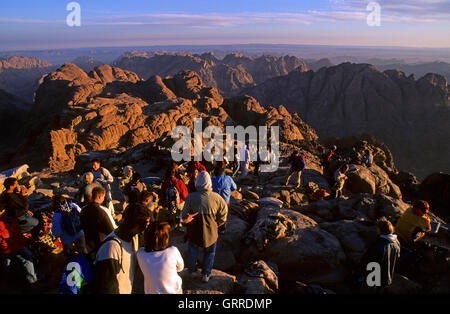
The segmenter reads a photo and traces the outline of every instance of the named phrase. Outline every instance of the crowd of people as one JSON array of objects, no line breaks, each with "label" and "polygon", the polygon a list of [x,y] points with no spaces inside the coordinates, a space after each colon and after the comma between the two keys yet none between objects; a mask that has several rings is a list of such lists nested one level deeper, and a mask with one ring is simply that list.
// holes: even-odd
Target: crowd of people
[{"label": "crowd of people", "polygon": [[[193,159],[181,167],[186,170],[181,172],[179,164],[172,162],[167,168],[158,191],[146,185],[137,171],[131,166],[126,166],[119,184],[124,201],[120,208],[114,208],[111,185],[115,179],[97,158],[92,161],[92,168],[81,176],[79,192],[74,200],[60,194],[54,195],[50,209],[53,213],[51,231],[62,243],[63,253],[67,263],[82,258],[86,261],[77,271],[85,275],[82,282],[75,285],[78,289],[69,286],[68,273],[64,273],[60,288],[61,292],[131,294],[137,265],[143,273],[145,293],[182,294],[182,280],[179,274],[186,266],[189,274],[193,280],[200,279],[206,284],[211,278],[218,238],[225,232],[231,193],[238,189],[234,179],[241,170],[241,176],[248,176],[250,163],[248,145],[243,145],[236,159],[231,164],[227,160],[208,164],[209,172],[204,163]],[[39,280],[35,265],[24,234],[29,233],[32,240],[41,223],[29,209],[27,189],[19,184],[16,178],[11,177],[4,181],[5,190],[0,197],[1,271],[12,273],[11,269],[19,272],[28,284],[33,285]],[[378,261],[382,266],[383,288],[391,283],[396,262],[400,255],[400,246],[409,247],[431,229],[428,216],[429,204],[420,200],[398,220],[395,230],[401,239],[399,243],[393,226],[384,218],[377,221],[379,239],[368,251],[362,261]],[[295,188],[302,188],[301,175],[307,164],[305,153],[295,150],[288,160],[290,167],[283,183],[288,186],[291,176],[295,177]],[[349,165],[343,164],[334,172],[333,197],[342,197],[342,192],[347,175],[351,172]],[[185,234],[188,250],[185,261],[177,247],[169,246],[171,234],[181,232]],[[323,154],[324,174],[335,156],[337,148],[333,146]],[[363,163],[369,168],[373,162],[373,157],[367,150]],[[268,160],[257,159],[254,175],[258,175],[260,165]],[[199,253],[204,257],[198,264]],[[269,152],[269,159],[275,157]],[[200,265],[201,274],[197,273]]]}]

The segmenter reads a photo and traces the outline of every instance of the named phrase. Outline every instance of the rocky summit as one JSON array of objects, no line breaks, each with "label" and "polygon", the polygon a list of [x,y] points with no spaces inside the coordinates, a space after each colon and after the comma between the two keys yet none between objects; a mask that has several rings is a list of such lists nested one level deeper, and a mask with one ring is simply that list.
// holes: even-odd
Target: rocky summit
[{"label": "rocky summit", "polygon": [[297,113],[310,125],[315,128],[322,139],[352,136],[371,135],[387,144],[393,153],[398,166],[423,178],[432,172],[449,172],[450,148],[448,137],[450,133],[450,91],[448,81],[441,75],[429,73],[418,79],[397,70],[380,71],[370,64],[360,64],[344,63],[334,66],[323,67],[316,71],[292,71],[287,75],[270,79],[254,87],[251,87],[241,92],[254,97],[264,106],[282,104],[289,110]]},{"label": "rocky summit", "polygon": [[[203,75],[192,70],[184,70],[164,76],[137,73],[116,66],[100,65],[88,73],[73,63],[67,63],[42,78],[33,104],[28,104],[6,94],[0,94],[2,107],[15,106],[28,110],[16,143],[1,143],[14,149],[1,159],[1,169],[10,169],[0,174],[0,183],[12,174],[29,188],[31,208],[35,211],[46,207],[55,193],[62,193],[74,198],[78,192],[79,177],[97,156],[116,179],[111,189],[115,208],[118,213],[124,200],[117,184],[126,165],[131,165],[145,178],[162,179],[171,158],[170,150],[174,142],[170,134],[176,126],[185,126],[192,130],[195,118],[202,118],[203,128],[214,125],[224,130],[225,126],[279,126],[281,162],[277,171],[255,175],[251,166],[249,175],[235,179],[239,189],[231,194],[226,230],[219,237],[211,281],[200,284],[183,271],[183,291],[188,294],[283,293],[324,294],[353,292],[352,276],[366,249],[377,237],[376,220],[384,216],[394,224],[416,199],[425,199],[432,205],[430,215],[432,221],[442,224],[437,234],[426,235],[417,248],[416,260],[411,262],[412,267],[399,268],[388,293],[449,293],[449,284],[448,175],[435,172],[422,181],[396,164],[396,145],[387,145],[372,136],[345,138],[335,142],[343,159],[355,170],[345,183],[343,197],[336,199],[317,197],[317,190],[333,193],[328,173],[324,173],[321,161],[325,147],[317,134],[340,136],[358,131],[362,133],[384,129],[398,146],[397,131],[405,127],[401,134],[410,138],[405,142],[412,155],[428,139],[430,145],[442,145],[441,129],[424,131],[428,122],[415,123],[417,117],[444,119],[448,104],[448,83],[441,76],[429,75],[417,81],[395,72],[381,73],[371,66],[346,64],[322,69],[317,72],[304,72],[301,68],[287,75],[270,80],[240,96],[226,97],[218,88],[208,86]],[[37,270],[52,273],[38,288],[37,292],[56,292],[64,265],[60,254],[44,256]],[[305,153],[307,167],[301,174],[302,187],[283,184],[288,170],[287,157],[296,149]],[[198,56],[185,55],[184,59],[213,64],[217,67],[241,67],[260,62],[235,54],[226,57],[221,65],[212,55]],[[186,257],[187,244],[182,233],[173,232],[170,242]],[[367,167],[356,162],[367,149],[374,155],[374,165]],[[135,293],[143,293],[142,273],[137,275]],[[145,55],[122,59],[120,63],[141,58],[143,62],[154,62]],[[329,166],[331,174],[343,164],[337,163]],[[304,119],[322,130],[317,133]],[[157,58],[175,58],[170,55],[162,55]]]}]

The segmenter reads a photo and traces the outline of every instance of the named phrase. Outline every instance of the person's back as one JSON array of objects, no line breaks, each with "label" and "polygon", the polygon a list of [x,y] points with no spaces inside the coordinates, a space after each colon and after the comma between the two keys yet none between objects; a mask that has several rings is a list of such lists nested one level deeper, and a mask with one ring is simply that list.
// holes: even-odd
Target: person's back
[{"label": "person's back", "polygon": [[80,216],[81,226],[84,231],[86,239],[86,244],[89,251],[95,249],[99,246],[106,236],[110,234],[114,230],[114,226],[105,211],[101,208],[99,204],[95,202],[91,202],[81,210]]},{"label": "person's back", "polygon": [[231,192],[236,190],[237,188],[236,184],[232,178],[223,174],[219,174],[212,178],[213,190],[213,192],[215,192],[219,194],[225,201],[228,204],[230,201]]},{"label": "person's back", "polygon": [[[194,220],[187,225],[187,236],[190,241],[201,247],[209,247],[217,241],[218,235],[218,227],[225,223],[227,214],[227,205],[224,199],[218,194],[212,191],[212,185],[206,188],[197,182],[202,180],[196,180],[196,187],[199,192],[190,193],[186,199],[182,215],[184,219],[189,213],[198,212],[198,214]],[[207,172],[201,172],[202,176]]]},{"label": "person's back", "polygon": [[146,252],[144,248],[139,249],[137,256],[138,261],[145,278],[144,287],[146,294],[175,294],[180,291],[182,284],[182,279],[177,273],[183,270],[184,262],[179,250],[174,246],[170,247],[160,251],[150,252]]},{"label": "person's back", "polygon": [[299,155],[292,155],[289,160],[290,163],[293,170],[298,171],[300,171],[304,169],[306,165],[306,163],[303,157]]}]

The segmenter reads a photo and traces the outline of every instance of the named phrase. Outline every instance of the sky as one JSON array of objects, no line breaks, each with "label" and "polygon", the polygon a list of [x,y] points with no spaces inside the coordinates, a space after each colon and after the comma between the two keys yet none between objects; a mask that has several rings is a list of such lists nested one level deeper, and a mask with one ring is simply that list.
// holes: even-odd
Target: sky
[{"label": "sky", "polygon": [[375,7],[380,7],[379,26],[367,22],[368,15],[374,18],[376,11],[366,9],[371,0],[176,0],[129,0],[125,1],[99,0],[78,0],[81,26],[69,27],[66,17],[76,11],[66,9],[71,0],[0,0],[0,51],[98,47],[169,45],[246,44],[253,43],[276,44],[303,44],[347,46],[386,46],[440,48],[450,48],[450,0],[378,0]]}]

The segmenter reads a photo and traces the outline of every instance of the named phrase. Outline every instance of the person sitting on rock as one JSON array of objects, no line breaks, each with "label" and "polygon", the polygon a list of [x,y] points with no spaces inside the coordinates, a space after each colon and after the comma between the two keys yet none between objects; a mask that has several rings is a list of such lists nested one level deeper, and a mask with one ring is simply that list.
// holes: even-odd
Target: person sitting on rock
[{"label": "person sitting on rock", "polygon": [[[378,236],[377,240],[371,245],[369,247],[363,256],[360,263],[360,270],[363,275],[359,280],[362,285],[362,292],[383,293],[387,287],[391,285],[393,280],[396,265],[397,261],[400,257],[400,244],[394,232],[394,228],[390,221],[388,221],[384,216],[376,221]],[[381,267],[380,282],[380,286],[370,287],[367,286],[366,278],[369,274],[367,268],[370,263],[377,263]]]},{"label": "person sitting on rock", "polygon": [[0,212],[5,211],[6,216],[9,216],[15,218],[19,221],[20,226],[23,233],[27,233],[31,231],[36,228],[39,224],[39,220],[33,216],[32,212],[28,210],[29,205],[29,201],[27,197],[27,189],[23,186],[19,186],[17,178],[13,177],[9,177],[3,182],[5,190],[0,196]]},{"label": "person sitting on rock", "polygon": [[301,185],[301,173],[306,166],[306,162],[304,158],[304,154],[300,155],[299,150],[298,152],[297,150],[293,152],[288,161],[289,162],[291,166],[286,176],[285,181],[285,186],[287,186],[292,175],[295,174],[296,180],[296,188],[299,188]]},{"label": "person sitting on rock", "polygon": [[362,162],[364,166],[371,167],[373,163],[373,158],[374,158],[372,154],[371,154],[369,150],[365,150],[365,155]]},{"label": "person sitting on rock", "polygon": [[4,215],[0,215],[0,279],[8,283],[8,288],[15,284],[19,285],[23,289],[25,284],[26,287],[35,284],[38,280],[35,266],[31,252],[27,249],[26,245],[27,241],[22,232],[22,230],[18,220],[15,217]]},{"label": "person sitting on rock", "polygon": [[110,172],[105,168],[101,166],[101,161],[97,158],[92,161],[92,169],[91,171],[94,176],[94,180],[100,183],[106,191],[106,196],[105,198],[106,202],[106,206],[111,212],[112,217],[115,217],[115,212],[112,200],[111,187],[111,183],[113,183],[114,179]]},{"label": "person sitting on rock", "polygon": [[182,294],[182,278],[177,274],[184,269],[184,261],[178,249],[174,246],[168,247],[170,234],[170,225],[165,222],[151,222],[149,226],[144,233],[144,240],[145,244],[144,248],[140,248],[137,253],[137,258],[139,266],[144,276],[144,289],[146,294]]},{"label": "person sitting on rock", "polygon": [[81,226],[84,231],[86,240],[86,246],[89,253],[94,252],[102,242],[108,234],[110,234],[117,226],[109,210],[101,205],[104,201],[106,193],[105,188],[95,187],[92,192],[92,199],[90,203],[81,209],[80,218]]},{"label": "person sitting on rock", "polygon": [[[69,259],[79,253],[84,254],[88,253],[86,247],[84,232],[81,228],[80,220],[79,216],[81,209],[78,205],[69,201],[62,195],[55,195],[52,200],[52,207],[55,213],[53,214],[52,221],[52,234],[56,237],[60,238],[62,244],[65,257]],[[77,212],[70,213],[75,210]]]},{"label": "person sitting on rock", "polygon": [[405,213],[401,216],[397,222],[396,227],[396,232],[404,244],[409,245],[421,239],[425,234],[427,232],[431,230],[431,226],[430,219],[428,213],[430,208],[429,203],[423,200],[415,201],[411,208],[407,209]]},{"label": "person sitting on rock", "polygon": [[92,191],[95,187],[99,187],[103,188],[103,186],[99,183],[95,181],[94,180],[94,176],[92,172],[88,172],[83,175],[83,177],[82,184],[79,190],[78,196],[77,198],[79,203],[81,207],[83,207],[90,203],[92,198]]},{"label": "person sitting on rock", "polygon": [[186,237],[188,241],[188,269],[194,279],[197,275],[197,259],[199,251],[203,250],[202,276],[202,282],[208,282],[211,276],[218,237],[218,229],[226,222],[228,213],[226,201],[218,194],[212,191],[212,183],[210,175],[205,170],[198,174],[195,185],[199,192],[190,193],[186,199],[182,213],[182,223],[187,225]]}]

